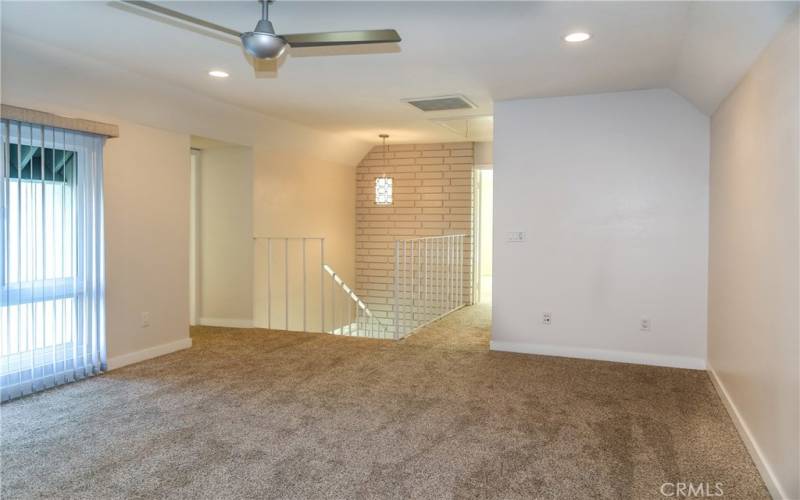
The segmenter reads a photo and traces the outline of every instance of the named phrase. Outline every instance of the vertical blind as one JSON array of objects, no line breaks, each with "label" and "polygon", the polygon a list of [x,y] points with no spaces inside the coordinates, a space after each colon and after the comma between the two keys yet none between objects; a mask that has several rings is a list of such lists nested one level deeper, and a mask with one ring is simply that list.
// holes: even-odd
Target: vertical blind
[{"label": "vertical blind", "polygon": [[101,372],[106,369],[103,210],[103,174],[102,151],[105,137],[96,135],[3,119],[0,126],[2,138],[2,168],[0,172],[0,337],[0,402]]}]

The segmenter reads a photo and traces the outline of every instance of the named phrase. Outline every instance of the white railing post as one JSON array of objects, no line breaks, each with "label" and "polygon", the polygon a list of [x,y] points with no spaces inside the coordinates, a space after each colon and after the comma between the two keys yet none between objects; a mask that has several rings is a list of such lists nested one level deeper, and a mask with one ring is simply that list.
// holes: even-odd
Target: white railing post
[{"label": "white railing post", "polygon": [[268,329],[271,329],[271,253],[271,238],[267,238],[267,325]]},{"label": "white railing post", "polygon": [[440,261],[439,256],[440,240],[438,239],[433,240],[432,259],[433,261],[431,277],[432,282],[431,293],[431,308],[432,316],[434,317],[438,316],[439,310],[439,295],[440,291],[438,282],[439,278],[439,269]]},{"label": "white railing post", "polygon": [[428,257],[429,239],[424,239],[424,247],[423,284],[423,292],[422,296],[423,308],[423,321],[427,322],[429,313],[428,308]]},{"label": "white railing post", "polygon": [[451,293],[450,306],[450,310],[454,310],[456,302],[455,298],[456,270],[456,238],[454,234],[450,239],[451,241],[451,268],[450,287]]},{"label": "white railing post", "polygon": [[464,304],[463,300],[464,296],[463,291],[463,280],[464,274],[463,270],[464,256],[464,235],[460,235],[459,238],[459,296],[459,307],[463,306]]},{"label": "white railing post", "polygon": [[450,295],[451,291],[450,286],[451,258],[451,239],[449,235],[444,238],[445,244],[445,249],[446,253],[445,260],[445,294],[444,313],[448,312],[450,309]]},{"label": "white railing post", "polygon": [[440,276],[441,284],[440,307],[439,315],[442,315],[446,310],[446,282],[447,260],[447,251],[446,238],[443,238],[440,240],[441,244],[441,272]]},{"label": "white railing post", "polygon": [[407,310],[408,310],[406,297],[407,298],[408,287],[407,276],[407,241],[403,241],[403,274],[402,297],[402,304],[403,308],[402,319],[402,330],[404,336],[407,331]]},{"label": "white railing post", "polygon": [[414,248],[414,243],[413,239],[410,243],[410,265],[411,269],[410,276],[410,298],[409,302],[410,316],[410,328],[414,327],[416,323],[415,315],[414,286],[415,273],[414,270],[415,261]]},{"label": "white railing post", "polygon": [[394,336],[395,340],[399,339],[400,334],[399,317],[400,313],[399,306],[399,281],[400,259],[400,240],[395,240],[395,257],[393,291],[393,296],[394,302],[393,306],[394,312]]},{"label": "white railing post", "polygon": [[289,251],[289,239],[285,237],[284,242],[284,272],[285,308],[285,330],[289,331],[289,279],[288,275],[289,269],[289,257],[288,259]]},{"label": "white railing post", "polygon": [[302,287],[303,291],[302,312],[303,319],[302,323],[303,325],[302,329],[304,332],[307,331],[306,317],[306,311],[307,281],[306,258],[306,240],[305,236],[302,240],[302,257],[303,279]]},{"label": "white railing post", "polygon": [[453,286],[455,265],[455,253],[454,236],[451,235],[448,239],[448,243],[450,248],[450,260],[449,271],[448,286],[449,292],[448,311],[452,310],[454,306],[454,293]]},{"label": "white railing post", "polygon": [[321,332],[324,333],[325,331],[325,308],[324,291],[325,263],[324,261],[325,239],[321,237],[320,242],[320,318],[321,322],[320,327]]}]

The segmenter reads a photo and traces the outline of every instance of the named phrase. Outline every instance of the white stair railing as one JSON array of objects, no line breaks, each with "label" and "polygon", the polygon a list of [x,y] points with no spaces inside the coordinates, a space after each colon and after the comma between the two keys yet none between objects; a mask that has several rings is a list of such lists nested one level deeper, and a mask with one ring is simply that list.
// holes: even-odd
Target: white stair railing
[{"label": "white stair railing", "polygon": [[381,322],[379,318],[375,317],[367,306],[330,266],[324,265],[324,269],[330,278],[332,303],[332,326],[329,333],[341,335],[376,338],[393,338],[390,328]]},{"label": "white stair railing", "polygon": [[417,329],[442,317],[466,305],[464,289],[465,239],[467,234],[455,234],[441,236],[395,241],[393,293],[393,333],[395,339],[400,339]]},{"label": "white stair railing", "polygon": [[325,261],[325,239],[320,237],[254,237],[257,252],[263,252],[265,261],[264,288],[264,302],[265,326],[269,329],[281,329],[291,331],[321,332],[342,335],[378,338],[393,338],[391,329],[372,314],[369,308]]}]

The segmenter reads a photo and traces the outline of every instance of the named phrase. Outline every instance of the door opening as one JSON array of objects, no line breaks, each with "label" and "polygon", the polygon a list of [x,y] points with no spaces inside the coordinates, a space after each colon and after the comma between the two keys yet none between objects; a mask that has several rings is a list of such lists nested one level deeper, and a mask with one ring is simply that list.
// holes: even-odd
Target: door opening
[{"label": "door opening", "polygon": [[474,247],[475,257],[474,265],[475,273],[474,287],[475,291],[474,300],[475,304],[491,304],[492,298],[492,239],[493,229],[492,225],[493,213],[493,170],[489,168],[481,168],[476,170],[475,181],[475,209],[474,213],[475,243]]}]

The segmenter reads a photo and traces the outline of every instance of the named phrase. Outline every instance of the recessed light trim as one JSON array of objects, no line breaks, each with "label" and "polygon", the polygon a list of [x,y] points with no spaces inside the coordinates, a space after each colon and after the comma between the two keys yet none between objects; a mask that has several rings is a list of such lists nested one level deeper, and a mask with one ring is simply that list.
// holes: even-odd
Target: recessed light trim
[{"label": "recessed light trim", "polygon": [[584,32],[575,32],[567,34],[563,39],[567,42],[572,43],[578,43],[583,42],[589,40],[592,36],[591,34]]},{"label": "recessed light trim", "polygon": [[227,72],[220,70],[212,70],[208,72],[209,76],[211,76],[217,78],[226,78],[230,76]]}]

